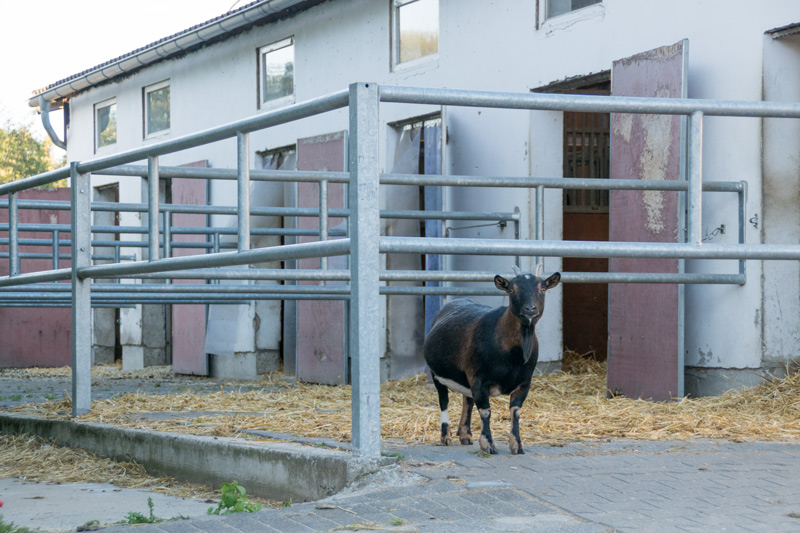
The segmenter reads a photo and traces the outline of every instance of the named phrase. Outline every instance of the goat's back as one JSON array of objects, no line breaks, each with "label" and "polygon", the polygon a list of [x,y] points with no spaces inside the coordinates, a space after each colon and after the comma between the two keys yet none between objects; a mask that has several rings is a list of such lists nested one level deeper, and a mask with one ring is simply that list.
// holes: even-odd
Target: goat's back
[{"label": "goat's back", "polygon": [[447,377],[463,377],[463,370],[468,366],[467,359],[472,356],[475,330],[481,320],[492,308],[467,298],[461,298],[453,301],[441,308],[434,318],[434,322],[423,346],[423,354],[427,364],[435,374]]}]

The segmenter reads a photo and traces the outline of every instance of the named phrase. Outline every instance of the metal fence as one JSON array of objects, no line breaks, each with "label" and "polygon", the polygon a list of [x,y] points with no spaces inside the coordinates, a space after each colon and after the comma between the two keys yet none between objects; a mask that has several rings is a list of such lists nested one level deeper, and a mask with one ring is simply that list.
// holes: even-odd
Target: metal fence
[{"label": "metal fence", "polygon": [[[0,277],[0,306],[71,306],[73,323],[72,378],[73,417],[89,412],[91,397],[92,306],[127,306],[139,303],[238,303],[260,299],[341,299],[349,301],[349,353],[351,357],[353,448],[356,455],[371,457],[380,455],[379,370],[379,294],[496,294],[490,289],[455,286],[385,286],[386,281],[472,282],[492,280],[493,272],[381,271],[380,253],[499,255],[543,257],[619,257],[739,260],[737,274],[647,273],[563,273],[563,282],[622,283],[746,283],[745,259],[800,259],[800,246],[744,243],[746,182],[702,182],[702,126],[704,116],[800,118],[799,104],[468,91],[387,86],[356,82],[347,90],[219,127],[110,156],[102,157],[0,186],[0,208],[8,208],[10,223],[0,226],[1,244],[8,247],[9,276]],[[402,103],[515,109],[686,115],[688,124],[687,179],[671,181],[526,177],[380,174],[380,105]],[[564,189],[677,191],[684,194],[687,211],[685,243],[564,242],[544,240],[544,192],[546,188]],[[378,202],[380,184],[462,187],[509,187],[535,190],[534,233],[531,240],[403,237],[380,236],[380,218],[407,218],[437,220],[489,220],[516,224],[518,237],[519,212],[381,211]],[[250,169],[249,133],[345,107],[349,108],[348,172],[271,171]],[[159,204],[159,178],[236,179],[238,200],[236,207]],[[319,209],[251,207],[249,194],[251,180],[318,182],[322,201]],[[702,192],[735,193],[739,211],[739,244],[702,244]],[[237,138],[237,169],[161,167],[159,156],[230,138]],[[147,203],[138,204],[91,202],[90,174],[148,177]],[[289,286],[167,285],[157,281],[168,279],[230,280],[235,279],[346,281],[346,285]],[[172,226],[172,213],[237,214],[237,228],[193,228]],[[72,196],[71,202],[37,202],[18,199],[18,192],[70,177]],[[250,228],[250,215],[319,217],[318,230]],[[70,209],[71,225],[28,225],[17,222],[19,209]],[[147,226],[91,226],[92,211],[130,211],[147,213]],[[314,242],[251,249],[251,235],[310,235],[319,238]],[[320,257],[320,269],[233,269],[228,267],[274,261],[290,261]],[[329,183],[349,183],[347,209],[328,209],[323,200]],[[27,258],[50,258],[53,269],[39,272],[20,272],[20,260]],[[327,269],[326,256],[350,255],[349,270]],[[137,247],[148,250],[147,261],[128,261],[121,249]],[[178,234],[207,234],[206,243],[179,243],[172,240]],[[347,232],[339,232],[327,227],[328,216],[348,218]],[[199,247],[205,254],[171,258],[172,248]],[[143,234],[142,240],[107,240],[93,234]],[[60,246],[71,246],[71,268],[60,268]],[[50,239],[20,239],[20,231],[50,232]],[[19,253],[19,246],[44,246],[42,253]],[[138,284],[118,283],[120,279],[133,277],[143,281]],[[220,236],[236,234],[235,244],[223,242]],[[112,253],[91,254],[93,247],[112,249]],[[146,159],[147,167],[131,164]],[[98,278],[117,282],[92,282]]]}]

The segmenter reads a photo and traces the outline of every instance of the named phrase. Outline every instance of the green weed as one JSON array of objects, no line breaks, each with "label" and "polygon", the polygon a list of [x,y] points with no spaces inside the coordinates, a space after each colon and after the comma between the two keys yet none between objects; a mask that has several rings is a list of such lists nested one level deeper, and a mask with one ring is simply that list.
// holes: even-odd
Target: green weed
[{"label": "green weed", "polygon": [[208,509],[207,514],[212,515],[221,515],[242,512],[256,512],[262,510],[262,504],[250,502],[249,498],[244,487],[240,486],[236,480],[231,483],[223,483],[221,486],[221,500],[216,509],[212,508]]}]

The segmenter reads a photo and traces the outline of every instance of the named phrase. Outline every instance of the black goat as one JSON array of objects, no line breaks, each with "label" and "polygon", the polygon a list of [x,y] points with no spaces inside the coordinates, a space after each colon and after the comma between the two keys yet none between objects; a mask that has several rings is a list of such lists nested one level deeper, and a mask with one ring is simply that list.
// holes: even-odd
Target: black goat
[{"label": "black goat", "polygon": [[509,306],[492,308],[468,299],[457,299],[444,306],[437,314],[423,347],[424,357],[431,370],[438,394],[441,413],[441,444],[450,445],[448,405],[450,389],[464,396],[458,434],[461,444],[472,444],[470,425],[473,403],[477,405],[483,423],[479,444],[482,451],[493,454],[497,453],[490,430],[490,396],[510,395],[510,410],[512,426],[509,436],[509,446],[512,454],[522,454],[523,450],[519,434],[520,409],[529,391],[532,375],[538,359],[538,342],[534,328],[544,310],[545,292],[559,284],[561,275],[556,273],[544,279],[538,277],[539,265],[535,274],[523,273],[515,266],[515,277],[510,280],[498,275],[494,277],[495,286],[509,294]]}]

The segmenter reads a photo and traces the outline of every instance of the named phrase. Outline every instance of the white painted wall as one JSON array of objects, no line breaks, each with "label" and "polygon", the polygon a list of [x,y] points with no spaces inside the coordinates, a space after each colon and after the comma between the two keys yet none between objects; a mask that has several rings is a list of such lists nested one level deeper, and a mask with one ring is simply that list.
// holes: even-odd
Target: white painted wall
[{"label": "white painted wall", "polygon": [[[765,119],[764,124],[764,201],[762,223],[764,242],[786,244],[800,244],[800,153],[796,147],[800,146],[800,121],[775,119]],[[800,265],[797,261],[764,261],[763,282],[763,349],[764,359],[769,362],[782,361],[797,357],[800,349]],[[776,39],[766,35],[764,39],[764,99],[777,101],[796,100],[800,94],[800,34]],[[792,146],[796,149],[786,149]]]},{"label": "white painted wall", "polygon": [[[142,140],[141,91],[144,86],[170,78],[172,105],[171,138],[256,114],[256,48],[294,35],[296,46],[296,100],[301,101],[346,88],[352,81],[373,81],[388,84],[526,92],[554,81],[609,69],[613,60],[688,38],[689,42],[689,97],[758,100],[762,99],[762,62],[765,31],[800,21],[800,5],[794,0],[771,0],[767,9],[743,0],[720,2],[693,0],[613,0],[547,21],[537,30],[535,0],[440,0],[440,54],[415,68],[390,71],[390,0],[340,0],[328,2],[279,23],[260,27],[177,60],[165,61],[117,82],[82,93],[71,100],[71,126],[68,134],[69,160],[92,159],[92,104],[116,96],[120,141],[106,152],[116,152],[148,143]],[[762,338],[761,262],[748,262],[748,283],[744,286],[687,286],[686,340],[688,365],[743,368],[761,366]],[[559,173],[561,152],[536,155],[536,114],[509,111],[449,108],[450,173],[477,175],[532,175]],[[749,191],[747,205],[748,218],[762,211],[761,120],[707,118],[704,133],[704,180],[747,180]],[[344,111],[251,135],[252,151],[289,144],[299,138],[348,128]],[[451,209],[510,210],[518,206],[523,214],[522,237],[529,237],[530,199],[515,190],[455,191],[450,198]],[[708,232],[723,223],[729,231],[712,242],[736,242],[737,213],[734,195],[705,195],[703,225]],[[236,159],[233,140],[161,158],[165,165],[208,159],[212,167],[232,167]],[[543,361],[560,356],[560,290],[548,296],[548,310],[541,325]],[[460,257],[451,262],[454,269],[509,270],[511,258]],[[433,111],[433,107],[384,105],[380,115],[384,123]],[[560,200],[555,193],[547,193],[547,238],[560,238]],[[216,204],[235,205],[235,183],[214,183],[211,196]],[[688,261],[687,272],[734,272],[734,262],[699,263]],[[511,229],[484,228],[458,233],[465,237],[511,238]],[[140,187],[121,182],[120,194],[127,201],[140,201]],[[747,225],[747,242],[759,242],[760,229]],[[552,259],[545,265],[548,272],[560,266]],[[392,161],[384,159],[384,171]],[[768,345],[763,352],[776,353]],[[554,136],[558,128],[549,123]]]}]

